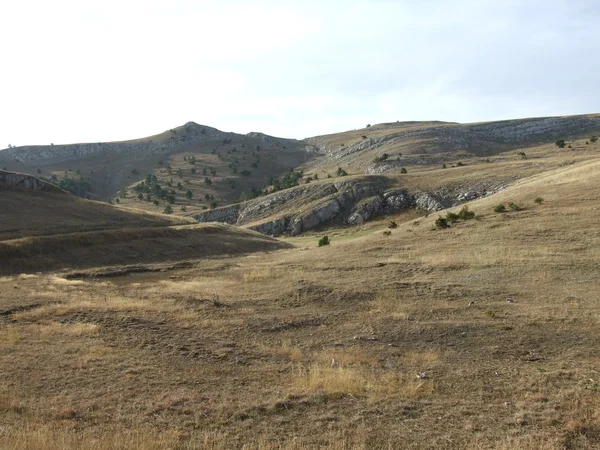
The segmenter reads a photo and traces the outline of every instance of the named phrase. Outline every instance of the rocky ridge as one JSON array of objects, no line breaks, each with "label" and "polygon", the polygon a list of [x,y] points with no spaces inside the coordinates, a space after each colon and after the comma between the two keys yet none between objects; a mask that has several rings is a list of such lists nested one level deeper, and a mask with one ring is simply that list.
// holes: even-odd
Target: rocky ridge
[{"label": "rocky ridge", "polygon": [[[37,162],[58,162],[81,159],[92,156],[100,155],[105,156],[126,156],[163,154],[187,150],[198,144],[217,142],[244,136],[234,133],[224,132],[214,128],[197,124],[193,122],[189,122],[182,126],[168,130],[161,134],[142,139],[126,141],[71,144],[63,145],[40,145],[13,147],[0,151],[0,162],[9,163],[31,164]],[[302,142],[291,139],[278,138],[261,133],[252,132],[245,136],[255,140],[259,144],[269,147],[293,148],[303,146]]]},{"label": "rocky ridge", "polygon": [[[469,124],[437,123],[411,129],[396,131],[391,128],[390,133],[383,136],[368,138],[347,146],[328,145],[327,135],[308,139],[307,143],[315,147],[314,151],[325,156],[325,160],[339,164],[347,161],[349,157],[386,149],[391,155],[403,153],[402,162],[388,161],[382,164],[372,164],[365,168],[365,173],[373,174],[399,171],[402,166],[416,164],[443,162],[443,153],[461,151],[474,156],[490,155],[497,152],[567,138],[596,134],[600,133],[600,115],[595,115],[539,118]],[[322,164],[320,160],[313,164]]]},{"label": "rocky ridge", "polygon": [[45,182],[35,177],[30,175],[4,171],[0,170],[0,187],[12,189],[24,189],[37,191],[60,192],[65,192],[53,185]]},{"label": "rocky ridge", "polygon": [[197,214],[192,217],[200,222],[224,222],[246,227],[267,235],[295,235],[330,224],[358,225],[383,214],[395,213],[414,208],[429,212],[435,212],[482,196],[489,195],[504,188],[506,184],[498,183],[489,186],[479,185],[470,189],[463,185],[459,191],[433,192],[426,192],[398,187],[390,186],[390,180],[384,177],[371,176],[356,180],[326,181],[304,185],[274,193],[263,197]]}]

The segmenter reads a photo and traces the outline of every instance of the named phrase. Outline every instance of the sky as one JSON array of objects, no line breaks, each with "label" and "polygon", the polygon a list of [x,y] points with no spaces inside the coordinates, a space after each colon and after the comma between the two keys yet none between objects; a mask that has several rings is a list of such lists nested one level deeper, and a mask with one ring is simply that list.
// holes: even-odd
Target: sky
[{"label": "sky", "polygon": [[11,145],[56,144],[121,140],[149,136],[191,121],[237,133],[256,131],[283,137],[300,138],[360,128],[374,123],[415,120],[470,122],[600,112],[600,2],[596,0],[379,0],[363,1],[111,0],[94,1],[70,0],[9,0],[0,2],[0,149]]}]

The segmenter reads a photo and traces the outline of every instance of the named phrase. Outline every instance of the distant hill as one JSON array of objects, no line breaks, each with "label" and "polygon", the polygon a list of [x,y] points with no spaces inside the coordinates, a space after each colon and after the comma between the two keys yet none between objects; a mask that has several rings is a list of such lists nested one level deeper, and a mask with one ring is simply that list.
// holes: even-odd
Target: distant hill
[{"label": "distant hill", "polygon": [[[192,122],[151,137],[121,142],[17,147],[0,151],[0,166],[31,173],[79,196],[108,201],[154,213],[164,213],[193,217],[200,221],[215,220],[244,225],[254,224],[255,229],[291,232],[306,228],[292,225],[295,220],[319,226],[329,217],[337,223],[355,223],[358,214],[365,217],[390,211],[379,206],[390,189],[406,192],[414,206],[425,201],[429,211],[477,196],[486,195],[518,178],[562,164],[572,151],[577,155],[595,148],[597,143],[584,143],[600,131],[600,114],[574,116],[535,118],[468,124],[435,121],[382,123],[355,130],[309,138],[302,141],[275,137],[256,132],[245,135],[225,132]],[[368,187],[338,207],[329,203],[337,186],[345,175],[353,177],[371,176]],[[541,158],[534,166],[520,167],[520,160],[533,152]],[[570,146],[558,154],[554,142],[559,139],[568,141]],[[317,219],[310,218],[324,206],[328,210]],[[439,171],[444,167],[459,167],[458,171],[450,173]],[[295,186],[292,194],[272,193]],[[301,186],[312,182],[317,184],[311,189]],[[343,191],[353,188],[345,181]],[[496,162],[494,168],[483,165],[490,162]],[[433,200],[417,200],[433,196]],[[499,163],[508,165],[500,170]],[[551,160],[545,156],[559,156]],[[367,214],[361,212],[366,206]]]},{"label": "distant hill", "polygon": [[[149,175],[155,175],[164,188],[172,178],[176,199],[189,203],[184,193],[191,191],[193,200],[190,210],[206,208],[213,202],[221,204],[237,200],[242,192],[256,186],[266,185],[271,176],[278,176],[305,162],[310,155],[306,153],[304,143],[296,140],[272,137],[261,133],[250,133],[246,135],[225,132],[209,127],[190,122],[184,125],[147,138],[118,142],[14,147],[0,151],[0,168],[30,173],[82,196],[105,201],[118,196],[121,191],[142,181]],[[159,200],[162,206],[157,208],[152,202],[135,204],[135,206],[161,213],[165,206],[164,198]],[[124,193],[123,204],[136,203]],[[186,189],[175,189],[180,181]]]}]

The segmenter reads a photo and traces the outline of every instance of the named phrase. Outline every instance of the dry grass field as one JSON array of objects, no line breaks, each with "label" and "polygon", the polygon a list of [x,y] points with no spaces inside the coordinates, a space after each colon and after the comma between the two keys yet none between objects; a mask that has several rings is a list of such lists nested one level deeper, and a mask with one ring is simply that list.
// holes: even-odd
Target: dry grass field
[{"label": "dry grass field", "polygon": [[[529,174],[500,193],[467,204],[478,219],[457,222],[447,229],[435,228],[436,215],[396,218],[400,225],[387,236],[384,220],[357,233],[331,229],[332,245],[317,248],[317,236],[283,239],[296,247],[248,254],[199,258],[188,264],[156,263],[143,272],[104,267],[39,273],[31,272],[0,277],[0,448],[5,449],[312,449],[592,449],[600,447],[600,227],[600,159],[591,155]],[[500,203],[507,205],[506,213],[493,212]]]}]

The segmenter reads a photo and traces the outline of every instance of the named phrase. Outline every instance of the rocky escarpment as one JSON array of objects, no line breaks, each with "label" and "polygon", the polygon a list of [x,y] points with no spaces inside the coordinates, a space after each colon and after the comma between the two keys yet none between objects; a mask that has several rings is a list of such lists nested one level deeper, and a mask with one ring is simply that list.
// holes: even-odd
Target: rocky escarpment
[{"label": "rocky escarpment", "polygon": [[505,187],[501,184],[490,186],[478,186],[471,189],[465,186],[456,191],[438,192],[426,192],[390,186],[387,178],[373,176],[355,180],[313,183],[286,190],[238,204],[219,208],[192,216],[200,222],[218,221],[244,226],[267,235],[296,235],[329,224],[340,224],[359,225],[383,214],[395,213],[414,208],[432,212],[456,205],[464,201],[491,194]]},{"label": "rocky escarpment", "polygon": [[388,161],[378,164],[372,164],[365,168],[365,173],[374,174],[398,171],[405,165],[436,163],[443,161],[442,153],[462,151],[466,154],[481,156],[521,147],[551,142],[560,139],[581,137],[600,134],[600,115],[524,119],[472,124],[431,123],[411,129],[393,130],[383,136],[369,137],[348,146],[329,145],[326,136],[307,139],[307,143],[316,147],[320,153],[325,155],[327,160],[340,164],[353,157],[370,152],[388,152],[391,156],[402,155],[401,161]]},{"label": "rocky escarpment", "polygon": [[145,139],[117,142],[58,145],[27,146],[15,147],[0,151],[0,161],[13,162],[26,164],[36,162],[59,162],[98,155],[107,156],[147,154],[147,155],[165,153],[176,150],[193,142],[225,139],[229,134],[213,128],[201,126],[191,122],[178,129],[170,130],[160,135]]},{"label": "rocky escarpment", "polygon": [[3,171],[0,170],[0,188],[9,189],[24,189],[38,191],[59,192],[63,192],[62,190],[50,184],[40,180],[37,178],[30,175],[11,172]]},{"label": "rocky escarpment", "polygon": [[[0,163],[12,163],[29,164],[37,162],[60,162],[81,159],[92,156],[116,157],[121,156],[129,157],[139,155],[165,154],[173,152],[184,151],[198,144],[224,142],[235,138],[246,137],[234,133],[224,132],[214,128],[197,124],[193,122],[188,122],[184,126],[172,129],[158,135],[147,138],[127,141],[99,143],[88,143],[61,145],[47,145],[14,147],[0,151]],[[292,139],[283,139],[270,136],[260,133],[248,133],[247,137],[255,140],[257,145],[264,147],[276,147],[282,150],[303,148],[305,144]]]}]

